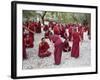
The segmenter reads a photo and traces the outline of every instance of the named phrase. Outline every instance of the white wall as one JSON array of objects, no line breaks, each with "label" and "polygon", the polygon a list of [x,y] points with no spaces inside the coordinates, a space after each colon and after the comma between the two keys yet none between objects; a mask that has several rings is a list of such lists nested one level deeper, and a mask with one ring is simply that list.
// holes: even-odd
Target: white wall
[{"label": "white wall", "polygon": [[[10,60],[11,56],[11,48],[10,50],[11,44],[11,20],[10,7],[11,9],[10,4],[11,0],[0,0],[0,38],[1,36],[0,41],[0,80],[11,80],[10,75],[10,70],[11,60],[10,62],[11,58]],[[100,4],[100,0],[31,0],[29,1],[45,2],[54,3],[75,4],[90,5],[98,5],[100,9],[99,2]],[[55,79],[62,80],[100,80],[100,69],[99,70],[99,74],[91,75],[86,75],[70,76],[56,77],[46,78],[42,78],[42,80],[57,80]],[[100,54],[99,55],[100,50],[99,48],[98,56],[99,58],[98,62],[99,60],[100,62]],[[36,78],[33,80],[41,80],[40,78]],[[99,17],[98,23],[99,21],[100,23],[100,15],[97,17]],[[99,33],[97,34],[100,34],[100,30],[98,26]],[[100,40],[100,35],[98,38],[100,42]],[[100,63],[99,61],[99,67],[100,67]],[[99,41],[98,44],[100,44],[100,43]],[[100,25],[100,24],[98,25],[99,27]],[[29,80],[31,79],[26,79]],[[25,1],[27,0],[23,0]],[[99,13],[100,14],[100,10]],[[100,45],[98,46],[100,47]]]}]

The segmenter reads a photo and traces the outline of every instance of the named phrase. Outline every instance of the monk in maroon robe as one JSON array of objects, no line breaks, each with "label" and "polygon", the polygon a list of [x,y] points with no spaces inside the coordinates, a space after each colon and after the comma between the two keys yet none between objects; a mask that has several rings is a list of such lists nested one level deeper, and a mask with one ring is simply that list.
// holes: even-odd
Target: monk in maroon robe
[{"label": "monk in maroon robe", "polygon": [[63,52],[64,50],[64,52],[68,52],[71,51],[71,46],[70,48],[67,38],[64,42]]},{"label": "monk in maroon robe", "polygon": [[39,33],[41,33],[41,24],[40,20],[37,24],[36,32]]},{"label": "monk in maroon robe", "polygon": [[49,28],[51,28],[53,30],[54,25],[52,21],[50,21],[49,24]]},{"label": "monk in maroon robe", "polygon": [[[34,32],[34,31],[35,27],[34,29],[35,26],[31,21],[28,26],[29,29]],[[29,33],[29,34],[33,41],[34,41],[34,33],[30,32]]]},{"label": "monk in maroon robe", "polygon": [[49,30],[49,26],[47,25],[45,25],[43,29],[45,32]]},{"label": "monk in maroon robe", "polygon": [[41,27],[40,23],[36,22],[35,23],[35,31],[36,33],[40,33],[41,31]]},{"label": "monk in maroon robe", "polygon": [[33,46],[33,42],[32,37],[29,36],[29,34],[27,34],[25,40],[25,44],[26,48],[33,48],[34,44]]},{"label": "monk in maroon robe", "polygon": [[54,44],[55,49],[54,50],[54,55],[55,65],[59,65],[61,63],[61,59],[63,47],[63,43],[59,36],[60,35],[56,35],[50,34],[49,39],[50,37],[50,42],[52,40]]},{"label": "monk in maroon robe", "polygon": [[27,59],[26,49],[25,44],[25,34],[23,32],[23,59]]},{"label": "monk in maroon robe", "polygon": [[56,24],[53,29],[54,33],[54,34],[59,35],[60,34],[60,30],[57,24]]},{"label": "monk in maroon robe", "polygon": [[72,26],[70,26],[68,30],[69,34],[69,41],[71,41],[72,37]]},{"label": "monk in maroon robe", "polygon": [[39,51],[38,56],[42,58],[47,57],[49,57],[51,54],[51,52],[47,50],[50,48],[49,45],[45,40],[45,38],[42,38],[40,43],[39,46]]},{"label": "monk in maroon robe", "polygon": [[80,36],[79,31],[78,33],[76,29],[75,28],[72,36],[73,41],[71,53],[71,57],[73,57],[78,58],[79,56],[79,46],[80,40]]},{"label": "monk in maroon robe", "polygon": [[44,35],[46,39],[47,38],[48,38],[51,32],[49,29],[48,31],[46,31]]},{"label": "monk in maroon robe", "polygon": [[60,28],[60,33],[61,37],[65,38],[64,37],[65,29],[63,25],[61,25]]}]

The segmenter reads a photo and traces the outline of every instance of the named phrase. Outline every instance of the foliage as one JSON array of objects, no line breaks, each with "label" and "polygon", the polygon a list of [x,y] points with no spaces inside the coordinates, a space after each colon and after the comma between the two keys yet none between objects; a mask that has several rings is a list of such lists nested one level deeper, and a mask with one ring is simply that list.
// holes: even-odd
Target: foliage
[{"label": "foliage", "polygon": [[52,12],[48,11],[37,11],[27,10],[23,10],[23,18],[27,18],[29,21],[30,18],[34,18],[35,19],[39,18],[40,21],[41,19],[41,21],[44,25],[44,21],[45,19],[52,20],[53,20],[57,22],[66,23],[80,23],[85,25],[90,24],[91,16],[89,13],[79,13],[65,12],[54,12],[50,11]]}]

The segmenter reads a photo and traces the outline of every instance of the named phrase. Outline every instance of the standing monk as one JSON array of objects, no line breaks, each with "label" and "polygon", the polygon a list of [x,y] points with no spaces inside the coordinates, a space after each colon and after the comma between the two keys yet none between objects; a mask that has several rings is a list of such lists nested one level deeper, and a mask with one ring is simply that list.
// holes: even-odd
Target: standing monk
[{"label": "standing monk", "polygon": [[60,30],[58,24],[56,24],[53,29],[54,33],[54,34],[59,35],[60,34]]},{"label": "standing monk", "polygon": [[60,35],[56,35],[50,34],[49,38],[51,39],[49,40],[52,40],[54,44],[55,49],[54,50],[54,55],[55,65],[59,65],[61,63],[61,59],[63,47],[63,43],[60,37],[58,36]]},{"label": "standing monk", "polygon": [[37,33],[41,33],[41,22],[39,21],[37,25],[38,25],[37,29]]},{"label": "standing monk", "polygon": [[79,48],[80,36],[79,31],[78,33],[76,29],[75,28],[72,36],[73,40],[72,49],[71,54],[71,58],[72,57],[78,58],[79,56]]},{"label": "standing monk", "polygon": [[63,37],[64,39],[65,28],[62,24],[60,27],[60,33],[61,37]]},{"label": "standing monk", "polygon": [[26,49],[25,44],[25,35],[23,31],[23,60],[26,59],[27,59]]},{"label": "standing monk", "polygon": [[[34,25],[31,21],[28,25],[28,29],[29,29],[34,32]],[[29,34],[33,41],[34,41],[34,33],[30,32],[29,33]]]},{"label": "standing monk", "polygon": [[42,58],[47,57],[51,55],[51,52],[48,51],[49,47],[50,49],[49,45],[45,40],[45,38],[42,38],[40,43],[39,46],[39,51],[38,56]]},{"label": "standing monk", "polygon": [[69,34],[69,41],[71,41],[72,37],[72,26],[70,26],[68,30]]}]

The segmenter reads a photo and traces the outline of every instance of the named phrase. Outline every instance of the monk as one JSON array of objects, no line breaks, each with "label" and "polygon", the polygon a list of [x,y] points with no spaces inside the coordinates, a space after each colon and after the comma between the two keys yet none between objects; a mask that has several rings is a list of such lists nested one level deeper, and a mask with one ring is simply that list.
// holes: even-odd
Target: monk
[{"label": "monk", "polygon": [[79,58],[77,57],[79,57],[79,48],[80,50],[79,46],[80,40],[80,36],[79,31],[78,33],[76,29],[75,28],[72,36],[73,41],[71,53],[71,57]]},{"label": "monk", "polygon": [[25,44],[26,48],[33,48],[34,44],[33,46],[33,42],[32,37],[29,36],[29,34],[27,34],[25,40]]},{"label": "monk", "polygon": [[50,41],[52,41],[54,44],[55,49],[54,50],[54,57],[55,65],[59,65],[61,63],[61,59],[63,47],[63,43],[60,37],[58,36],[60,35],[53,35],[51,32],[49,37]]},{"label": "monk", "polygon": [[53,30],[54,25],[52,21],[49,22],[49,27]]},{"label": "monk", "polygon": [[27,59],[26,49],[25,44],[25,35],[23,31],[23,60],[26,59]]},{"label": "monk", "polygon": [[49,57],[51,54],[51,52],[47,50],[50,48],[49,45],[45,40],[45,38],[42,38],[40,43],[39,46],[39,51],[38,55],[40,58]]},{"label": "monk", "polygon": [[65,28],[62,24],[60,27],[60,33],[61,37],[63,37],[64,39]]},{"label": "monk", "polygon": [[58,24],[56,24],[53,29],[54,33],[54,34],[59,35],[60,34],[60,30],[58,26]]},{"label": "monk", "polygon": [[37,33],[41,33],[41,26],[40,22],[38,23],[39,22],[35,22],[35,32]]},{"label": "monk", "polygon": [[[28,25],[28,28],[32,31],[34,32],[34,26],[35,26],[31,21]],[[34,33],[30,32],[29,33],[29,34],[33,41],[34,41]]]},{"label": "monk", "polygon": [[40,20],[37,24],[36,32],[39,33],[41,33],[41,24]]},{"label": "monk", "polygon": [[64,42],[63,52],[64,50],[64,52],[68,52],[71,51],[71,46],[70,48],[67,38]]},{"label": "monk", "polygon": [[49,30],[47,30],[44,35],[46,39],[47,38],[48,38],[50,33],[52,32]]},{"label": "monk", "polygon": [[33,48],[34,46],[33,41],[34,43],[34,33],[33,28],[30,27],[32,26],[25,27],[27,26],[23,26],[23,30],[25,33],[25,30],[29,32],[26,34],[24,35],[26,35],[25,38],[25,46],[28,48]]},{"label": "monk", "polygon": [[72,26],[70,26],[68,30],[69,34],[69,41],[71,41],[72,37]]},{"label": "monk", "polygon": [[45,32],[49,30],[49,26],[47,25],[45,25],[43,29]]}]

